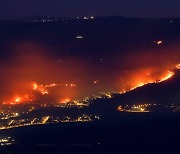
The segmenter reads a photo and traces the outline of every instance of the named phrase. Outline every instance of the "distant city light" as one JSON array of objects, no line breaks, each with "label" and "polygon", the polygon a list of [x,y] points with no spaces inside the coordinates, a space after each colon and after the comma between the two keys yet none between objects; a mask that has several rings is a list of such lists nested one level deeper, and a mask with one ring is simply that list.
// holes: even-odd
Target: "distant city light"
[{"label": "distant city light", "polygon": [[87,17],[82,18],[86,20],[89,18]]},{"label": "distant city light", "polygon": [[76,39],[83,39],[83,36],[82,35],[78,35],[77,37],[76,35]]},{"label": "distant city light", "polygon": [[82,18],[85,20],[94,19],[94,16],[86,17],[86,16]]},{"label": "distant city light", "polygon": [[164,42],[161,40],[157,40],[159,41],[155,41],[155,43],[158,45],[160,45]]}]

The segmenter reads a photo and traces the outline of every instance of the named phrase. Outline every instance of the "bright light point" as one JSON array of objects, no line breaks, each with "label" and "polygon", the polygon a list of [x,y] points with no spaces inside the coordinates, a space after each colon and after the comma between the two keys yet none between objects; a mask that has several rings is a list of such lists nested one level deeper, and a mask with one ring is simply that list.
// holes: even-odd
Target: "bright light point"
[{"label": "bright light point", "polygon": [[140,111],[145,111],[145,109],[144,108],[140,108]]},{"label": "bright light point", "polygon": [[139,83],[138,87],[142,87],[144,84],[145,83]]},{"label": "bright light point", "polygon": [[61,99],[60,102],[63,103],[67,103],[71,101],[71,99],[67,98],[63,99]]},{"label": "bright light point", "polygon": [[36,90],[37,90],[38,87],[37,84],[33,84],[33,89]]},{"label": "bright light point", "polygon": [[21,97],[20,99],[19,97],[15,99],[15,102],[18,103],[21,101]]},{"label": "bright light point", "polygon": [[83,36],[79,35],[75,37],[77,38],[75,39],[83,39]]},{"label": "bright light point", "polygon": [[163,41],[159,40],[160,41],[155,41],[156,44],[159,45],[163,43]]},{"label": "bright light point", "polygon": [[97,84],[98,82],[98,80],[96,80],[92,83]]},{"label": "bright light point", "polygon": [[48,94],[50,94],[46,91],[42,91],[42,93],[43,95]]},{"label": "bright light point", "polygon": [[71,87],[76,87],[76,85],[74,84],[70,84]]}]

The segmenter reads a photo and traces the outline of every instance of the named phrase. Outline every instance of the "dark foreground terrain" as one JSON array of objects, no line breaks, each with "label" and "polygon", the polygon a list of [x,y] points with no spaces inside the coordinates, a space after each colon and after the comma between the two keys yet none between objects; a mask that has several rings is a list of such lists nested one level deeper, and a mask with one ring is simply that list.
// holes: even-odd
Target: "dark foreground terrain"
[{"label": "dark foreground terrain", "polygon": [[179,149],[180,140],[180,136],[179,132],[180,126],[179,122],[180,118],[180,113],[162,113],[115,113],[110,115],[106,115],[109,117],[103,117],[107,120],[103,120],[90,123],[74,123],[56,124],[52,124],[41,126],[24,127],[20,128],[3,131],[1,131],[1,134],[13,137],[16,141],[16,144],[10,146],[0,147],[0,153],[11,154],[27,154],[25,153],[32,154],[49,153],[53,154],[60,153],[84,153],[82,154],[91,153],[117,153],[121,154],[128,153],[171,153],[178,153]]}]

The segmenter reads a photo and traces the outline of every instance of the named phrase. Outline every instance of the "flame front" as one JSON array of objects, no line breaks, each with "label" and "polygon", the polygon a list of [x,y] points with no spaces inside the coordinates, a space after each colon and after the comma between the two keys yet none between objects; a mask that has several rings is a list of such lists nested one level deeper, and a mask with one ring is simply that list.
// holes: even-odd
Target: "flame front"
[{"label": "flame front", "polygon": [[[66,103],[75,100],[80,100],[89,96],[93,96],[102,92],[109,92],[114,91],[124,93],[145,85],[151,83],[157,83],[165,81],[173,77],[174,73],[173,68],[180,69],[179,59],[180,57],[179,50],[175,49],[164,51],[143,51],[127,52],[127,54],[121,55],[113,55],[111,60],[107,60],[102,58],[94,60],[87,58],[80,58],[68,56],[66,57],[60,57],[49,56],[49,52],[46,52],[46,48],[33,43],[24,43],[24,42],[12,47],[16,56],[11,59],[3,59],[0,64],[0,73],[1,77],[0,84],[2,90],[0,96],[1,103],[8,104],[16,104],[32,102],[62,102]],[[164,47],[165,42],[160,40],[155,42],[157,47]]]},{"label": "flame front", "polygon": [[[148,80],[146,77],[138,79],[135,79],[134,82],[133,87],[131,87],[128,89],[129,88],[125,89],[125,88],[119,92],[122,93],[120,94],[126,93],[130,91],[134,90],[145,85],[155,83],[160,83],[165,81],[173,77],[175,73],[172,71],[166,71],[163,75],[158,78],[154,78],[153,80],[153,77],[149,77]],[[150,76],[150,74],[147,74],[147,76]]]},{"label": "flame front", "polygon": [[[73,88],[71,87],[76,87],[76,84],[70,83],[72,84],[56,84],[56,83],[45,85],[40,85],[36,83],[33,83],[32,88],[31,94],[28,94],[24,96],[18,96],[14,97],[11,101],[6,102],[6,103],[4,101],[4,104],[12,104],[10,105],[20,104],[20,103],[36,101],[37,97],[36,99],[34,92],[37,92],[41,94],[43,98],[43,95],[50,95],[50,91],[49,93],[48,89],[60,86],[63,87],[68,87]],[[173,77],[174,76],[174,72],[172,71],[167,71],[164,75],[159,78],[161,79],[157,79],[153,80],[151,79],[147,80],[146,78],[143,80],[147,82],[143,82],[142,79],[143,78],[139,78],[142,80],[135,79],[137,80],[134,80],[135,84],[134,85],[136,86],[130,87],[132,88],[122,90],[120,93],[122,94],[136,89],[137,88],[138,88],[151,83],[159,83],[167,80]],[[67,103],[71,101],[71,99],[67,97],[66,98],[62,98],[60,99],[60,103]],[[177,69],[180,65],[180,64],[176,65],[176,67]],[[148,72],[147,76],[151,76]]]}]

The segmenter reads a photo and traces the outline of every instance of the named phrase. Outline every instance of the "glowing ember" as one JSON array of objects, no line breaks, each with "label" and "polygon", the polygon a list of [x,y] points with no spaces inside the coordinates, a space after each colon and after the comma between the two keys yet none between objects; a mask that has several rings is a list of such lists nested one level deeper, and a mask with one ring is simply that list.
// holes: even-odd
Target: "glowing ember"
[{"label": "glowing ember", "polygon": [[34,84],[33,87],[34,90],[37,90],[37,86],[38,88],[37,84]]},{"label": "glowing ember", "polygon": [[41,85],[41,87],[47,88],[51,88],[60,86],[63,87],[63,86],[66,87],[76,87],[76,84],[70,83],[72,84],[66,84],[68,83],[64,84],[58,84],[52,83],[54,84],[44,85],[45,86]]},{"label": "glowing ember", "polygon": [[49,93],[45,88],[43,85],[37,85],[36,83],[34,84],[33,85],[33,90],[36,91],[40,92],[42,95],[49,94]]},{"label": "glowing ember", "polygon": [[176,67],[178,69],[180,69],[180,64],[177,64]]},{"label": "glowing ember", "polygon": [[63,103],[68,103],[72,100],[68,98],[63,98],[65,99],[61,99],[60,102]]},{"label": "glowing ember", "polygon": [[20,96],[19,98],[18,96],[15,100],[16,103],[19,103],[21,100]]}]

